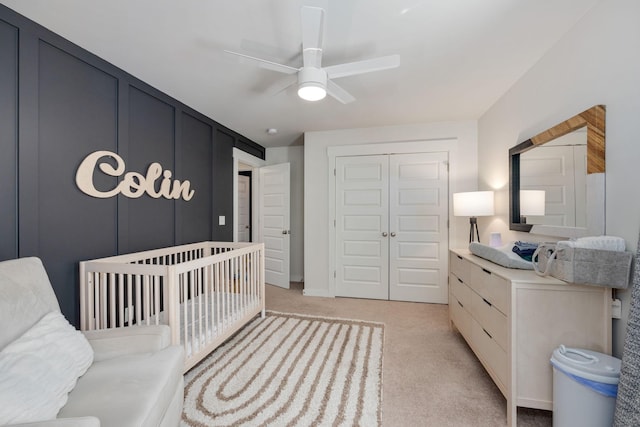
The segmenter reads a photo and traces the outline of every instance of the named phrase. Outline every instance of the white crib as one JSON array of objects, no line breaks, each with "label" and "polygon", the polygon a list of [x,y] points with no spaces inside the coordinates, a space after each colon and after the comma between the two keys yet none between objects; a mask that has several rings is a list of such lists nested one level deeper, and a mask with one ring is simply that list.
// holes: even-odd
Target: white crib
[{"label": "white crib", "polygon": [[185,373],[258,314],[264,317],[265,300],[264,283],[264,244],[217,242],[202,242],[191,244],[80,262],[80,300],[81,330],[90,330],[139,325],[166,324],[170,326],[172,344],[182,344],[185,349]]}]

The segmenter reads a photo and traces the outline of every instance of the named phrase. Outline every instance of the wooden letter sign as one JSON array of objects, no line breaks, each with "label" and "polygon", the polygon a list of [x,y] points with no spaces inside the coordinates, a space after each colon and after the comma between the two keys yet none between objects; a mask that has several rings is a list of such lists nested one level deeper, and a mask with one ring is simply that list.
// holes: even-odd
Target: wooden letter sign
[{"label": "wooden letter sign", "polygon": [[[76,184],[81,191],[93,197],[100,198],[108,198],[121,194],[130,198],[139,198],[145,193],[154,198],[178,199],[191,200],[196,190],[190,190],[190,181],[171,180],[172,174],[170,170],[163,170],[160,164],[156,162],[150,164],[145,175],[135,172],[125,172],[125,162],[118,154],[108,151],[97,151],[88,155],[79,166],[76,175]],[[93,177],[96,166],[97,165],[101,172],[109,176],[117,177],[124,176],[115,188],[103,192],[95,188]],[[98,163],[102,157],[112,157],[116,162],[116,168],[106,162]],[[162,176],[158,190],[156,190],[156,181]]]}]

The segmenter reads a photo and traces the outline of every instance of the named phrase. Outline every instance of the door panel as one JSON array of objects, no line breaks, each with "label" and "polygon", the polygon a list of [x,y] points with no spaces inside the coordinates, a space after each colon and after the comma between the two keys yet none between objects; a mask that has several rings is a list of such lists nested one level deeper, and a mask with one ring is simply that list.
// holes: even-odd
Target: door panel
[{"label": "door panel", "polygon": [[377,299],[388,299],[388,237],[383,237],[382,232],[387,233],[388,215],[388,156],[372,156],[342,157],[336,159],[336,254],[336,295]]},{"label": "door panel", "polygon": [[390,228],[389,252],[390,277],[389,294],[391,300],[439,303],[447,303],[447,248],[448,190],[447,153],[394,154],[389,158],[390,166]]},{"label": "door panel", "polygon": [[290,163],[268,166],[260,168],[260,211],[262,234],[262,238],[265,245],[265,279],[267,283],[289,289],[290,230]]}]

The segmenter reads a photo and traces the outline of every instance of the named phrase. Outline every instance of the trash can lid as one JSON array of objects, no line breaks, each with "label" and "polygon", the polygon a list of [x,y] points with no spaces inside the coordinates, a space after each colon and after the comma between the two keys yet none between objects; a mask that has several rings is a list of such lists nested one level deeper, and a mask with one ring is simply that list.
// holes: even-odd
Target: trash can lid
[{"label": "trash can lid", "polygon": [[617,384],[619,380],[621,360],[612,356],[589,350],[583,349],[569,348],[562,345],[554,350],[551,358],[551,362],[553,366],[560,370],[573,375],[590,380],[610,384]]}]

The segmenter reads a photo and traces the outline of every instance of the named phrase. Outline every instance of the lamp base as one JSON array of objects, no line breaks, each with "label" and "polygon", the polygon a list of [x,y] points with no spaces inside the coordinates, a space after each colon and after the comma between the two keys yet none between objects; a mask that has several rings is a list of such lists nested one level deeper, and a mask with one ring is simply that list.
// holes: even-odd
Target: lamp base
[{"label": "lamp base", "polygon": [[480,243],[479,233],[477,225],[477,217],[470,217],[470,224],[469,241],[470,243],[474,241],[474,229],[475,231],[475,235],[477,238],[477,242]]}]

